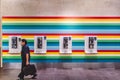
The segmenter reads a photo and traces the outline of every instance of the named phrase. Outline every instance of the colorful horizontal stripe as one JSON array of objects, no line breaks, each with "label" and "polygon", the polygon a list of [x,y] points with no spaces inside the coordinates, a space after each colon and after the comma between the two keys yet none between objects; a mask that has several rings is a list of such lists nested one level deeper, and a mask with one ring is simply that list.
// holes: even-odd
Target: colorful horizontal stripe
[{"label": "colorful horizontal stripe", "polygon": [[109,33],[116,34],[120,34],[120,30],[77,30],[79,29],[75,30],[63,30],[65,29],[61,30],[54,29],[50,30],[52,29],[42,30],[34,29],[30,30],[26,30],[22,29],[23,30],[19,29],[15,30],[17,29],[6,30],[8,29],[4,30],[1,32],[6,33],[23,33],[24,30],[24,33],[32,33],[36,34],[37,33],[41,34],[45,33],[49,34],[49,33],[53,34],[58,33],[67,34],[65,33],[75,34],[76,33],[80,34],[93,33],[91,34],[96,33],[105,33],[103,34]]},{"label": "colorful horizontal stripe", "polygon": [[[120,42],[100,42],[99,41],[98,46],[120,46]],[[47,42],[47,46],[58,46],[59,48],[59,42]],[[74,42],[73,41],[72,46],[84,46],[84,43],[82,42]],[[30,42],[27,44],[30,46],[34,46],[34,43]],[[3,46],[8,46],[8,44],[9,43],[5,42],[4,41]]]},{"label": "colorful horizontal stripe", "polygon": [[[55,51],[49,50],[48,50],[46,54],[34,54],[33,50],[29,53],[31,53],[31,55],[35,56],[33,55],[39,56],[37,55],[42,56],[40,55],[48,56],[52,56],[50,55],[55,56],[67,55],[72,56],[87,56],[85,55],[91,56],[95,55],[96,56],[113,56],[114,55],[119,56],[119,52],[118,51],[114,52],[113,53],[113,49],[110,53],[110,50],[109,52],[105,51],[107,52],[103,51],[100,52],[99,50],[98,54],[92,54],[88,55],[90,54],[84,54],[86,53],[82,50],[76,51],[76,53],[73,49],[74,53],[73,51],[72,54],[61,54],[58,52],[57,51],[59,50],[53,50]],[[13,54],[8,54],[8,50],[3,50],[3,54],[5,54],[2,56],[19,56],[20,54],[21,53],[16,54],[12,53]],[[49,51],[49,52],[48,53],[48,51]]]},{"label": "colorful horizontal stripe", "polygon": [[[119,41],[120,38],[118,38],[109,40],[109,38],[107,39],[98,39],[98,42],[120,42],[120,39]],[[55,39],[47,39],[47,42],[59,42],[59,39],[53,38]],[[84,39],[72,39],[72,42],[84,42]],[[30,38],[27,38],[27,42],[33,42],[34,44],[34,39],[32,38],[28,39]],[[7,39],[3,38],[3,42],[7,42],[8,44],[9,41],[7,37]]]},{"label": "colorful horizontal stripe", "polygon": [[26,25],[28,24],[24,25],[23,23],[23,25],[17,24],[19,25],[15,24],[17,25],[6,24],[8,25],[3,25],[3,29],[9,29],[7,30],[12,29],[26,29],[27,31],[28,27],[30,29],[40,29],[41,30],[46,29],[44,30],[50,29],[54,29],[52,30],[57,29],[61,30],[65,29],[68,30],[66,29],[72,30],[76,29],[77,30],[90,30],[88,29],[92,30],[93,28],[93,30],[102,29],[100,30],[105,29],[111,30],[112,29],[117,30],[115,29],[120,29],[120,24],[118,25],[98,25],[100,24],[96,25],[90,25],[92,24],[88,25],[89,24],[85,25],[86,24],[82,25],[84,24],[72,25],[68,24],[70,25],[60,25],[62,24],[58,25],[60,24],[56,25],[58,24],[54,25],[49,25],[43,24],[45,25],[40,24],[36,25],[32,24],[28,25],[30,24]]},{"label": "colorful horizontal stripe", "polygon": [[[120,52],[120,50],[98,50],[98,52]],[[47,50],[47,52],[59,52],[59,50]],[[84,52],[84,50],[72,50],[72,52]],[[3,52],[9,52],[9,50],[3,50]],[[30,52],[33,52],[35,50],[30,50]]]},{"label": "colorful horizontal stripe", "polygon": [[[120,56],[32,56],[31,58],[31,62],[119,62],[120,60]],[[16,63],[21,62],[21,60],[20,56],[4,56],[3,58],[3,62],[18,62]]]},{"label": "colorful horizontal stripe", "polygon": [[[98,46],[98,50],[120,50],[120,47],[118,46]],[[47,46],[47,50],[59,50],[59,47],[53,46]],[[72,49],[75,50],[84,50],[84,47],[82,46],[73,46]],[[6,50],[10,49],[9,48],[8,46],[5,46],[1,49]],[[30,50],[34,50],[34,47],[33,46],[29,46],[30,48]]]},{"label": "colorful horizontal stripe", "polygon": [[[103,17],[78,17],[74,17],[56,16],[58,17],[52,16],[53,17],[49,16],[45,17],[46,16],[4,16],[2,19],[2,29],[3,37],[2,35],[3,61],[6,62],[11,62],[20,61],[20,54],[10,54],[8,53],[9,45],[9,36],[20,36],[23,38],[27,39],[28,43],[29,47],[30,45],[30,49],[32,56],[32,61],[35,62],[120,62],[120,17],[116,16],[110,17],[111,16]],[[87,36],[97,36],[98,38],[98,54],[93,54],[89,55],[85,54],[84,49],[84,37]],[[60,36],[72,36],[72,47],[73,51],[72,54],[67,54],[61,55],[59,52],[59,40]],[[44,55],[40,54],[36,54],[32,51],[34,51],[34,36],[46,36],[47,38],[47,53]]]},{"label": "colorful horizontal stripe", "polygon": [[102,36],[100,35],[105,36],[107,35],[108,37],[111,36],[119,36],[120,34],[114,34],[110,33],[112,34],[108,33],[105,34],[101,33],[91,33],[81,34],[83,33],[79,34],[75,34],[65,33],[66,34],[60,33],[54,34],[50,33],[52,34],[44,33],[40,33],[42,34],[36,33],[37,34],[29,33],[3,33],[3,35],[12,35],[10,36],[18,35],[16,36],[24,35],[22,36],[26,35],[26,36],[30,35],[28,36],[32,35],[36,36],[34,35],[39,36],[56,36],[54,35],[59,36],[57,35],[62,36],[72,36],[77,35],[81,36],[79,35],[90,36]]},{"label": "colorful horizontal stripe", "polygon": [[[85,58],[89,60],[90,59],[120,59],[120,56],[31,56],[31,59],[85,59]],[[6,56],[3,56],[4,59],[10,59],[8,58],[15,59],[21,59],[21,57],[19,56],[8,56],[10,57]]]},{"label": "colorful horizontal stripe", "polygon": [[[32,59],[30,62],[37,63],[43,62],[44,63],[49,63],[51,62],[54,63],[52,62],[57,63],[61,62],[59,63],[63,62],[72,63],[77,63],[75,62],[79,63],[90,62],[99,62],[99,63],[103,62],[101,63],[106,62],[120,62],[120,60],[118,59],[92,59],[94,60],[90,59],[88,60],[84,59],[86,60],[82,59],[68,59],[70,60],[66,59],[61,59],[63,60],[59,59],[51,59],[53,60],[49,59],[51,60],[47,59],[43,59],[45,60],[40,59],[38,60],[39,59],[35,60]],[[21,63],[21,60],[12,59],[6,60],[8,59],[3,59],[3,62],[6,63],[12,63],[10,62],[15,63]]]}]

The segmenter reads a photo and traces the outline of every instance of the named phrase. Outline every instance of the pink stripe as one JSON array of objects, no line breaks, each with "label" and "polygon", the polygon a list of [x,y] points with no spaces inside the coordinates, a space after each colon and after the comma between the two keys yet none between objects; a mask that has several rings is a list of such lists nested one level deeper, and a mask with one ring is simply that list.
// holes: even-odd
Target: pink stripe
[{"label": "pink stripe", "polygon": [[[98,52],[120,52],[120,50],[98,50]],[[47,52],[59,52],[59,50],[47,50]],[[74,52],[84,52],[84,50],[71,50]],[[10,50],[2,50],[2,52],[8,52]],[[30,50],[30,52],[34,52],[34,50]]]},{"label": "pink stripe", "polygon": [[28,18],[27,19],[29,18],[33,19],[34,18],[38,19],[42,18],[47,19],[60,19],[69,18],[73,18],[73,19],[77,18],[80,19],[78,18],[83,19],[120,19],[120,16],[3,16],[3,18],[15,18],[24,19]]},{"label": "pink stripe", "polygon": [[69,36],[73,35],[77,35],[75,36],[80,35],[78,36],[83,35],[91,35],[91,36],[95,35],[108,36],[120,36],[120,34],[108,34],[110,33],[106,34],[100,33],[102,34],[98,33],[100,34],[61,34],[63,33],[59,34],[38,34],[34,33],[36,34],[30,33],[21,33],[23,34],[19,33],[11,33],[13,34],[9,33],[11,34],[5,33],[3,33],[3,37],[5,35],[29,35],[27,36],[32,35],[50,35],[55,36],[59,35],[57,36],[62,35],[71,35]]}]

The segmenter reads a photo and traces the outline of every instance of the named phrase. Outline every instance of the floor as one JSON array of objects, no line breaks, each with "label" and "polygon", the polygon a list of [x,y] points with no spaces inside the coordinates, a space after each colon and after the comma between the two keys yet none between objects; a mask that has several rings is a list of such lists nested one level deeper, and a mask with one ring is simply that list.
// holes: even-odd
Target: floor
[{"label": "floor", "polygon": [[[37,79],[34,80],[120,80],[120,70],[115,70],[114,68],[110,68],[96,69],[98,70],[94,69],[90,70],[90,69],[77,68],[67,69],[65,69],[51,68],[48,68],[44,69],[38,70],[37,75],[38,73]],[[18,69],[1,69],[0,72],[0,80],[16,80],[17,78],[17,76],[20,70]],[[26,79],[24,80],[33,80],[29,78],[32,76],[28,76],[24,78]]]}]

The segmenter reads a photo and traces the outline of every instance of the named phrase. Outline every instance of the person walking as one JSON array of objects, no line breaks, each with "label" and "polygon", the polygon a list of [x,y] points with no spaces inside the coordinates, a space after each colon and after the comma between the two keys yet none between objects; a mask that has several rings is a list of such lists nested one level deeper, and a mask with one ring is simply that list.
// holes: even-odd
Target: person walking
[{"label": "person walking", "polygon": [[[17,80],[24,80],[24,70],[23,72],[24,67],[30,64],[30,50],[28,46],[27,45],[27,40],[26,39],[22,39],[21,42],[22,49],[21,52],[21,57],[22,61],[21,70],[20,74],[18,75],[19,79]],[[35,78],[36,77],[36,73],[35,76],[34,74],[32,78]]]}]

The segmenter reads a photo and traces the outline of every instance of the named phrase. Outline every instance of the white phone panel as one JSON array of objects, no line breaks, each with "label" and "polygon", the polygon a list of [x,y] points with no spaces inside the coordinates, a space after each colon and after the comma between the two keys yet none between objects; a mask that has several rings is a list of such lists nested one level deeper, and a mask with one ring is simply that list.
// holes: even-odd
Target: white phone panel
[{"label": "white phone panel", "polygon": [[97,53],[97,37],[95,36],[85,36],[85,53]]},{"label": "white phone panel", "polygon": [[21,36],[9,36],[9,53],[20,53],[21,51],[21,44],[20,39],[21,41]]},{"label": "white phone panel", "polygon": [[60,53],[72,53],[72,37],[70,36],[60,36]]},{"label": "white phone panel", "polygon": [[35,37],[34,41],[35,39],[34,43],[34,53],[46,53],[47,50],[46,47],[47,49],[46,45],[47,47],[46,40],[46,36],[35,36]]}]

